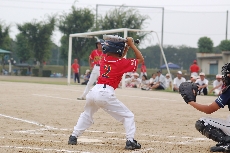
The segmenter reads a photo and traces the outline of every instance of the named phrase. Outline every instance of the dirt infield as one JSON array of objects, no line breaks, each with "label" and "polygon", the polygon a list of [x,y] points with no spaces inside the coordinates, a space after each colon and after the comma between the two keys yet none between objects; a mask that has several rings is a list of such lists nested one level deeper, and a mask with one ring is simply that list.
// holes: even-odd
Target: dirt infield
[{"label": "dirt infield", "polygon": [[[135,115],[136,127],[136,133],[135,138],[142,144],[142,149],[131,151],[124,151],[125,141],[125,133],[123,125],[101,110],[96,113],[94,117],[94,123],[78,140],[78,145],[74,146],[67,145],[68,137],[72,133],[73,127],[76,123],[80,114],[83,110],[85,102],[76,100],[76,98],[82,94],[85,86],[79,85],[59,85],[30,83],[16,82],[0,81],[0,91],[1,95],[0,100],[0,152],[49,152],[104,153],[119,153],[123,152],[128,153],[141,153],[145,152],[154,153],[196,153],[194,152],[208,153],[210,147],[215,145],[216,143],[202,136],[194,127],[195,121],[204,116],[209,116],[221,118],[225,118],[229,113],[227,108],[221,110],[213,114],[209,115],[196,111],[195,109],[184,103],[180,95],[175,93],[152,91],[144,91],[137,89],[116,89],[116,97],[123,102]],[[211,96],[199,96],[196,101],[206,104],[211,103],[216,98]],[[0,80],[4,80],[1,75]]]}]

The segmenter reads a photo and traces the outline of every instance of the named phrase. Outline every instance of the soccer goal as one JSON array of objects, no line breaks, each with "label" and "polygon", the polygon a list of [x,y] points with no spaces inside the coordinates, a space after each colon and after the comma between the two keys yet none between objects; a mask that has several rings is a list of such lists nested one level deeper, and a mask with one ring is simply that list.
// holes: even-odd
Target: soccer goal
[{"label": "soccer goal", "polygon": [[[90,32],[81,33],[71,34],[69,36],[69,42],[68,59],[68,66],[67,81],[67,85],[70,85],[71,83],[71,68],[72,50],[72,38],[77,37],[94,38],[95,38],[95,36],[106,34],[111,34],[120,32],[124,32],[124,36],[122,37],[126,38],[128,32],[142,32],[155,33],[157,38],[158,42],[163,58],[166,65],[167,70],[170,76],[171,79],[172,77],[168,67],[164,52],[159,39],[158,35],[155,31],[149,30],[133,29],[123,28],[119,28],[121,29],[116,29],[106,30]],[[125,88],[125,75],[123,75],[122,80],[122,88]]]}]

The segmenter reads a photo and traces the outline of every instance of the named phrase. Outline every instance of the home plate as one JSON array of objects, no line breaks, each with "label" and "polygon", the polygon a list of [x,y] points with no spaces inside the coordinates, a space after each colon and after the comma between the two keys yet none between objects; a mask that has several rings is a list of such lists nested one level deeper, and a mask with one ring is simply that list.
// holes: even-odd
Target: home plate
[{"label": "home plate", "polygon": [[82,138],[78,138],[77,141],[82,142],[101,142],[103,141],[98,139],[94,139]]}]

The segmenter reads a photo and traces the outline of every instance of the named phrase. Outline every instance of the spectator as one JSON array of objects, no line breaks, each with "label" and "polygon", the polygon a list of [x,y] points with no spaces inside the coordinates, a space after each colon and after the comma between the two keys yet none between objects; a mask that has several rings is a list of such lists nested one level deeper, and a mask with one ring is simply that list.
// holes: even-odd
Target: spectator
[{"label": "spectator", "polygon": [[158,69],[156,78],[156,82],[151,88],[151,89],[164,90],[165,90],[166,86],[166,80],[164,75],[163,77],[161,70],[159,70]]},{"label": "spectator", "polygon": [[212,93],[213,91],[214,95],[216,95],[216,96],[221,94],[223,83],[222,79],[222,75],[218,74],[216,75],[216,79],[213,83],[213,88],[208,92],[211,93]]},{"label": "spectator", "polygon": [[85,81],[80,84],[84,85],[88,85],[87,84],[89,80],[90,76],[90,73],[91,75],[90,70],[87,69],[83,78],[84,80]]},{"label": "spectator", "polygon": [[194,60],[192,65],[190,67],[190,71],[191,75],[199,76],[198,75],[198,74],[200,70],[199,65],[198,67],[197,62],[198,61]]},{"label": "spectator", "polygon": [[139,88],[141,83],[141,79],[139,78],[139,74],[135,72],[134,74],[133,72],[133,75],[131,79],[130,80],[130,87],[135,88]]},{"label": "spectator", "polygon": [[182,78],[182,72],[180,71],[177,72],[177,76],[178,77],[174,78],[173,85],[173,91],[179,92],[179,87],[182,82],[186,82],[186,80],[183,76]]},{"label": "spectator", "polygon": [[198,85],[198,95],[207,95],[208,91],[208,81],[209,80],[205,79],[205,73],[201,72],[199,75],[200,77],[201,78],[197,79],[195,83]]},{"label": "spectator", "polygon": [[79,69],[80,67],[78,63],[78,60],[76,59],[74,59],[74,62],[71,67],[72,67],[73,72],[74,76],[74,81],[76,84],[76,78],[79,84],[80,82],[79,73]]},{"label": "spectator", "polygon": [[140,69],[141,72],[140,77],[141,79],[143,75],[146,75],[147,77],[147,71],[145,63],[143,62],[141,66],[141,71]]},{"label": "spectator", "polygon": [[172,82],[169,74],[167,73],[165,77],[166,77],[166,89],[169,88],[171,89],[172,87]]},{"label": "spectator", "polygon": [[149,87],[152,87],[156,82],[156,75],[157,74],[153,73],[151,78],[149,80]]},{"label": "spectator", "polygon": [[144,75],[142,76],[141,85],[140,86],[142,90],[149,90],[149,80],[148,80],[146,75]]},{"label": "spectator", "polygon": [[187,81],[190,82],[195,83],[197,79],[197,76],[193,75],[191,75],[190,80]]}]

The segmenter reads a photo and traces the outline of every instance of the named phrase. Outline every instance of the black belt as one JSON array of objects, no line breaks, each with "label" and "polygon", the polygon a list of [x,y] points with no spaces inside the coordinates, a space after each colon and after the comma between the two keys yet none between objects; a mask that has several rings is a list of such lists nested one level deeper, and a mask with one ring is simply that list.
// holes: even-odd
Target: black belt
[{"label": "black belt", "polygon": [[100,64],[96,64],[96,66],[100,66]]}]

